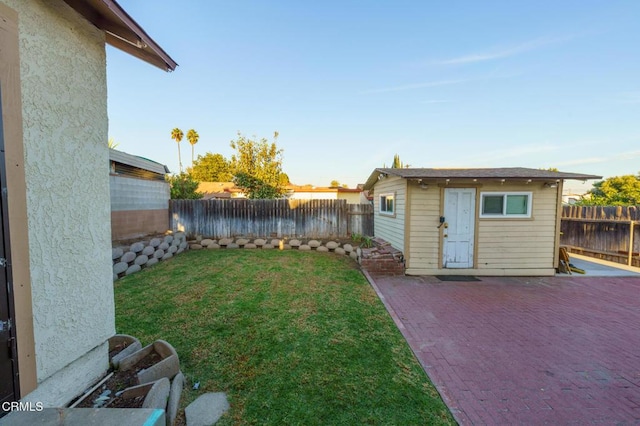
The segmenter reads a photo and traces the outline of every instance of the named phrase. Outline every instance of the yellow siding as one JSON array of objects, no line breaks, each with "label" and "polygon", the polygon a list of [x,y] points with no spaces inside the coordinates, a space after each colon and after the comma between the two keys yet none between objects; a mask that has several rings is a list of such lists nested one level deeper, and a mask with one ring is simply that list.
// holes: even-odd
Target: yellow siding
[{"label": "yellow siding", "polygon": [[547,270],[554,267],[555,240],[556,234],[557,190],[542,187],[541,183],[532,183],[528,185],[485,185],[481,188],[481,192],[523,191],[532,192],[532,219],[479,219],[477,248],[478,252],[476,267],[480,270],[487,269],[531,269],[533,274],[535,270]]},{"label": "yellow siding", "polygon": [[[409,182],[408,189],[410,204],[410,211],[407,216],[407,222],[411,227],[406,243],[407,251],[405,255],[408,274],[417,274],[466,273],[476,275],[550,275],[554,272],[557,200],[557,189],[543,188],[541,183],[503,185],[480,182],[476,202],[480,203],[480,192],[532,192],[532,217],[525,219],[477,219],[477,238],[475,246],[477,263],[473,269],[440,269],[441,263],[439,219],[441,208],[441,190],[434,185],[430,185],[428,190],[421,189],[416,183]],[[376,234],[379,234],[378,225],[376,221]]]},{"label": "yellow siding", "polygon": [[[374,187],[374,223],[375,235],[389,242],[395,248],[404,252],[404,235],[406,196],[406,180],[396,177],[391,176],[377,182]],[[395,193],[395,216],[388,216],[380,213],[379,196],[387,193]]]},{"label": "yellow siding", "polygon": [[439,256],[440,230],[438,229],[440,213],[440,188],[432,184],[427,190],[421,189],[418,184],[411,182],[408,186],[411,202],[410,222],[411,228],[409,235],[408,248],[409,255],[405,254],[407,268],[417,267],[426,268],[439,268],[440,264]]}]

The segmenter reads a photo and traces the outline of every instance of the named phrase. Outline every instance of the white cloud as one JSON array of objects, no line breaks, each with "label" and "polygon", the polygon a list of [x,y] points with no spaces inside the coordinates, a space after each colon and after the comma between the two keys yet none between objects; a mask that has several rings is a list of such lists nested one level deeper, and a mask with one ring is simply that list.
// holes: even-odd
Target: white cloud
[{"label": "white cloud", "polygon": [[568,37],[554,38],[545,37],[536,39],[513,46],[496,49],[487,52],[475,53],[459,57],[438,61],[434,63],[441,65],[461,64],[479,62],[492,60],[514,56],[525,52],[535,50],[550,45],[565,42],[575,37],[573,36],[566,36]]},{"label": "white cloud", "polygon": [[586,158],[571,160],[560,162],[555,164],[559,166],[572,166],[584,164],[602,163],[607,162],[617,161],[624,160],[628,160],[640,157],[640,150],[634,150],[607,156],[603,156]]}]

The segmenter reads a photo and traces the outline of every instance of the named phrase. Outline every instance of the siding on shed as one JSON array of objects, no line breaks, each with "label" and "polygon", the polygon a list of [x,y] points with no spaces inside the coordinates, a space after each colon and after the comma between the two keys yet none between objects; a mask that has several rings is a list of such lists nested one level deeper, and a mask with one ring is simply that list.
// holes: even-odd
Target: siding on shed
[{"label": "siding on shed", "polygon": [[[380,181],[375,185],[374,200],[374,224],[375,236],[382,238],[388,242],[395,248],[404,252],[405,248],[405,218],[406,196],[407,181],[402,178],[390,176]],[[395,215],[391,216],[380,214],[380,195],[394,192]]]},{"label": "siding on shed", "polygon": [[405,252],[406,268],[426,268],[434,270],[440,267],[439,248],[440,229],[438,229],[440,213],[440,204],[441,190],[436,186],[431,186],[428,190],[423,189],[415,182],[409,182],[408,187],[408,191],[411,204],[409,215],[410,230]]},{"label": "siding on shed", "polygon": [[[431,186],[428,190],[423,190],[415,183],[410,183],[408,189],[411,206],[407,221],[411,226],[405,252],[407,274],[412,275],[437,274],[510,275],[553,275],[555,271],[557,224],[556,215],[558,210],[557,197],[558,189],[544,188],[542,183],[516,184],[481,183],[478,189],[476,202],[481,203],[481,192],[532,192],[532,217],[525,219],[477,219],[476,245],[475,246],[477,263],[474,268],[462,269],[441,269],[441,234],[438,228],[443,194],[439,188]],[[376,234],[380,236],[376,221]]]}]

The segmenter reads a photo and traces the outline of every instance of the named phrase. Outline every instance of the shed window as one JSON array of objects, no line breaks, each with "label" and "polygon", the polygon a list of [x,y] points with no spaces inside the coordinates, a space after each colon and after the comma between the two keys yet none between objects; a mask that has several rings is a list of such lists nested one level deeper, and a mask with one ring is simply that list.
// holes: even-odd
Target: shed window
[{"label": "shed window", "polygon": [[380,202],[380,206],[379,210],[381,214],[391,215],[395,214],[395,198],[393,193],[388,193],[386,194],[381,194],[379,198]]},{"label": "shed window", "polygon": [[482,203],[480,217],[485,218],[513,217],[516,218],[531,218],[532,192],[506,192],[502,193],[494,192],[486,192],[481,194]]}]

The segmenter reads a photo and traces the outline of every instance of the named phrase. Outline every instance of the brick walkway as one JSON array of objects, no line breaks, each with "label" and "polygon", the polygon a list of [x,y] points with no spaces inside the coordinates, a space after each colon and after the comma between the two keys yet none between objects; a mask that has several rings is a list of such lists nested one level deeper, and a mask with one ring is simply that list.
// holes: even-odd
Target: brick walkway
[{"label": "brick walkway", "polygon": [[640,424],[640,278],[570,278],[481,278],[482,282],[440,282],[436,277],[374,277],[373,284],[425,369],[460,424],[486,425],[507,424],[618,424],[627,425]]}]

